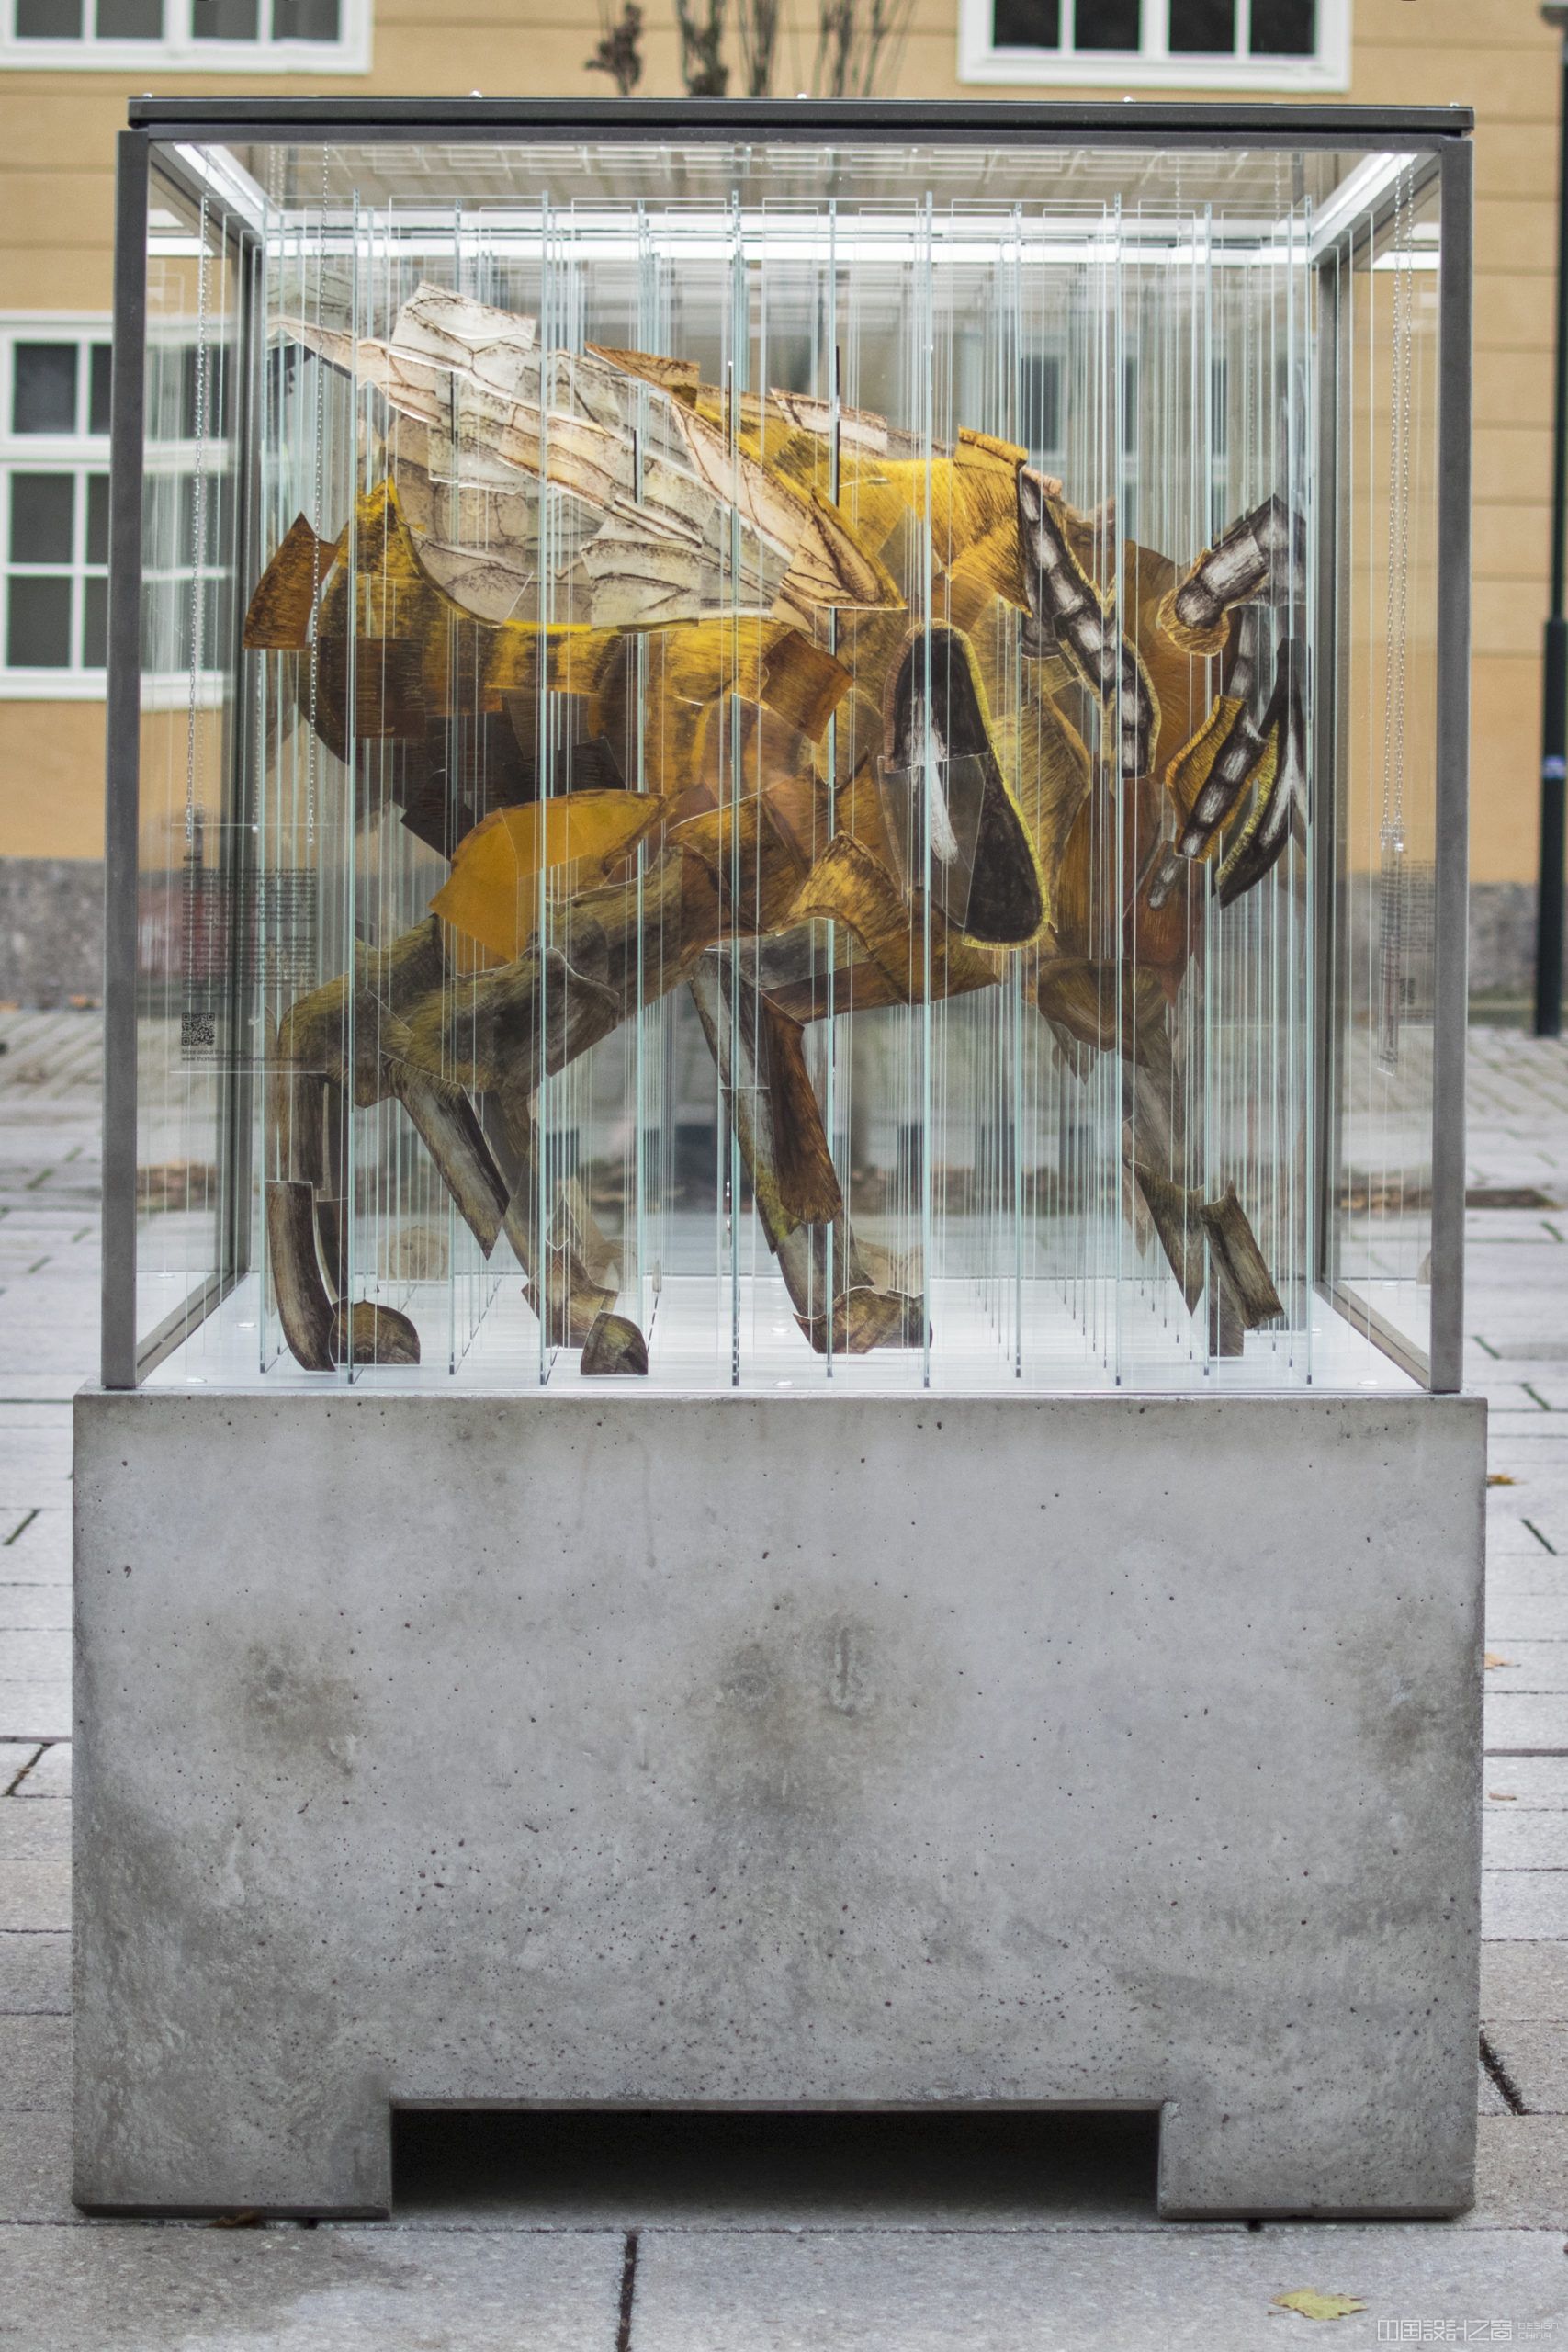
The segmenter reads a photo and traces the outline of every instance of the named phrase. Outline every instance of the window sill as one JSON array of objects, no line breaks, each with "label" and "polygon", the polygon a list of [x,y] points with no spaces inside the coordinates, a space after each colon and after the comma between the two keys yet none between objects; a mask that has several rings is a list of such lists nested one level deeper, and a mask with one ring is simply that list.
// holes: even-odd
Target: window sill
[{"label": "window sill", "polygon": [[361,75],[370,70],[369,42],[341,44],[301,42],[203,42],[27,40],[0,40],[0,70],[16,71],[103,73],[171,72],[275,76],[295,74]]},{"label": "window sill", "polygon": [[1114,52],[1065,56],[1045,50],[999,49],[964,44],[961,49],[957,76],[964,84],[1024,85],[1040,89],[1082,88],[1115,92],[1134,89],[1332,96],[1348,88],[1348,64],[1324,57],[1265,60],[1214,56],[1151,57]]},{"label": "window sill", "polygon": [[106,673],[102,671],[74,671],[64,669],[0,669],[0,700],[50,701],[53,702],[104,701],[106,697]]}]

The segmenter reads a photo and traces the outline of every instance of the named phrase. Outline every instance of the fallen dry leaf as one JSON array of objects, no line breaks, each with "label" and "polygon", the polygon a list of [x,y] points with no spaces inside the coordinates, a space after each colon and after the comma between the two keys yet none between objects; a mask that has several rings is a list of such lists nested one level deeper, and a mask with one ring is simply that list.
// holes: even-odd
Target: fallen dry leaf
[{"label": "fallen dry leaf", "polygon": [[1487,1487],[1509,1487],[1517,1483],[1516,1479],[1508,1474],[1494,1473],[1488,1475],[1486,1481]]},{"label": "fallen dry leaf", "polygon": [[1517,1795],[1513,1792],[1497,1792],[1489,1790],[1485,1792],[1491,1801],[1501,1802],[1517,1802]]},{"label": "fallen dry leaf", "polygon": [[1517,1662],[1508,1659],[1501,1654],[1488,1650],[1484,1655],[1484,1668],[1488,1669],[1516,1666]]},{"label": "fallen dry leaf", "polygon": [[1366,2308],[1362,2301],[1349,2296],[1325,2294],[1314,2290],[1303,2289],[1280,2294],[1273,2299],[1275,2305],[1314,2320],[1338,2319]]}]

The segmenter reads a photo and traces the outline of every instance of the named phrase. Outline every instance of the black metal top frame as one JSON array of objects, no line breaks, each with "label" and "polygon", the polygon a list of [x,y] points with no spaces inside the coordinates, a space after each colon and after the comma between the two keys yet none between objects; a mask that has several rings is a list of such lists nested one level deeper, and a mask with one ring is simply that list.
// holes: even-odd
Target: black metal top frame
[{"label": "black metal top frame", "polygon": [[1043,143],[1092,139],[1101,143],[1227,144],[1241,142],[1389,145],[1463,137],[1474,129],[1474,110],[1465,106],[1388,107],[1356,106],[1155,102],[818,100],[576,99],[418,97],[144,97],[130,101],[130,128],[169,139],[258,138],[288,131],[313,141],[374,134],[378,139],[444,136],[492,139],[499,133],[727,141],[754,136],[819,141],[825,136],[902,141],[923,136],[994,144],[1002,139]]}]

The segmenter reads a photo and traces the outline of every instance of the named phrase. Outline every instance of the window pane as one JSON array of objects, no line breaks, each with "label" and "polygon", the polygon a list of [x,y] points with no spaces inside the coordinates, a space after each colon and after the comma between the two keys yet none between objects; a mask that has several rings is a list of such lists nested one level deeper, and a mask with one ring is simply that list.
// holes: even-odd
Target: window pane
[{"label": "window pane", "polygon": [[72,560],[74,478],[72,474],[15,474],[11,478],[10,559],[17,563],[69,563]]},{"label": "window pane", "polygon": [[163,0],[96,0],[96,28],[98,38],[104,40],[154,40],[163,38]]},{"label": "window pane", "polygon": [[108,500],[109,480],[107,474],[96,473],[87,477],[86,561],[93,564],[107,563],[108,560]]},{"label": "window pane", "polygon": [[1136,51],[1140,44],[1140,0],[1077,0],[1075,44],[1079,51]]},{"label": "window pane", "polygon": [[75,434],[78,347],[73,344],[50,343],[19,343],[15,346],[12,430],[18,434]]},{"label": "window pane", "polygon": [[1315,45],[1315,0],[1253,0],[1250,46],[1253,55],[1312,55]]},{"label": "window pane", "polygon": [[1169,0],[1169,45],[1173,53],[1234,53],[1235,39],[1235,0]]},{"label": "window pane", "polygon": [[181,560],[178,540],[179,521],[177,477],[151,473],[143,485],[143,561],[145,570],[165,571],[178,568]]},{"label": "window pane", "polygon": [[273,32],[275,39],[327,41],[336,41],[339,37],[339,0],[274,0]]},{"label": "window pane", "polygon": [[107,344],[94,344],[91,348],[89,410],[88,430],[94,434],[108,434],[111,424],[111,346]]},{"label": "window pane", "polygon": [[1026,355],[1021,362],[1022,432],[1031,448],[1043,454],[1058,455],[1062,446],[1062,361],[1055,354]]},{"label": "window pane", "polygon": [[85,582],[83,663],[85,668],[96,669],[107,666],[107,580],[88,578]]},{"label": "window pane", "polygon": [[[224,346],[210,343],[206,353],[205,428],[198,415],[198,380],[200,373],[200,355],[195,344],[181,346],[177,354],[179,421],[162,436],[193,439],[221,435],[227,427],[229,375]],[[171,354],[164,367],[175,365],[175,355]]]},{"label": "window pane", "polygon": [[81,0],[17,0],[16,25],[18,38],[57,39],[80,39],[82,32]]},{"label": "window pane", "polygon": [[221,668],[228,654],[229,603],[227,582],[210,579],[203,583],[204,616],[203,659],[206,669]]},{"label": "window pane", "polygon": [[993,0],[993,45],[1000,47],[1057,48],[1061,38],[1059,0]]},{"label": "window pane", "polygon": [[192,0],[192,32],[197,39],[214,40],[255,40],[257,36],[257,0]]},{"label": "window pane", "polygon": [[172,607],[175,624],[172,666],[176,673],[187,673],[194,654],[193,637],[199,594],[202,629],[201,667],[205,671],[221,667],[230,649],[226,637],[230,623],[230,609],[226,583],[209,577],[195,584],[188,574],[165,593],[164,609]]},{"label": "window pane", "polygon": [[182,476],[179,486],[180,493],[179,536],[175,559],[178,567],[216,565],[220,540],[221,483],[209,469],[203,479],[203,544],[198,552],[197,545],[197,481],[194,475]]},{"label": "window pane", "polygon": [[10,577],[6,653],[7,665],[13,668],[39,667],[69,668],[71,586],[69,578]]}]

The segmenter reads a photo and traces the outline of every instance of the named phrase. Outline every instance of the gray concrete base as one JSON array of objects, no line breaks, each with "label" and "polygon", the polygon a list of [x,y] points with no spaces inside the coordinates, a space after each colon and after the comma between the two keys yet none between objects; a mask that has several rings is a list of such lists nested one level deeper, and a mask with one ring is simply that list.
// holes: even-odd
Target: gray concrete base
[{"label": "gray concrete base", "polygon": [[1483,1406],[1471,1399],[1085,1399],[389,1396],[367,1384],[353,1395],[84,1394],[76,1414],[76,2199],[94,2209],[384,2212],[392,2106],[1157,2107],[1167,2214],[1447,2214],[1470,2201],[1475,2128]]}]

